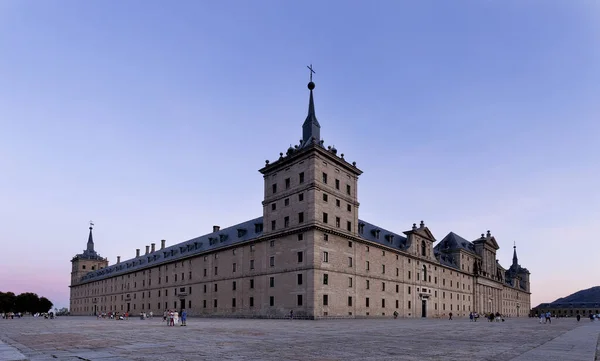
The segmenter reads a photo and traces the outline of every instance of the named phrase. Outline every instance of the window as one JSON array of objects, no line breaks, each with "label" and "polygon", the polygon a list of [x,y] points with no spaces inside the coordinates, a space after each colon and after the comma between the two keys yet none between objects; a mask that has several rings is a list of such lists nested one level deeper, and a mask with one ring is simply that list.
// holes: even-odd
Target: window
[{"label": "window", "polygon": [[250,245],[250,252],[254,252],[255,250],[255,245]]},{"label": "window", "polygon": [[236,263],[233,263],[233,268],[232,266],[233,270],[231,270],[235,273],[237,268],[236,265]]},{"label": "window", "polygon": [[325,250],[323,253],[323,261],[324,263],[328,263],[329,259],[327,250],[326,252]]},{"label": "window", "polygon": [[385,286],[386,286],[384,281],[383,283],[382,281],[382,291],[385,291]]},{"label": "window", "polygon": [[385,299],[382,299],[382,308],[385,308]]},{"label": "window", "polygon": [[284,201],[284,206],[289,206],[289,198],[285,198]]},{"label": "window", "polygon": [[277,191],[277,184],[273,184],[272,187],[272,193],[276,193]]},{"label": "window", "polygon": [[303,239],[303,233],[300,233],[297,235],[298,241],[302,241]]},{"label": "window", "polygon": [[217,292],[218,290],[218,284],[215,283],[214,286],[214,292]]},{"label": "window", "polygon": [[299,223],[303,223],[304,221],[304,214],[303,212],[299,212],[298,215],[298,221]]},{"label": "window", "polygon": [[[203,287],[204,289],[204,293],[208,292],[207,291],[207,285],[206,284],[202,285],[205,287]],[[159,295],[160,297],[160,294]]]},{"label": "window", "polygon": [[250,279],[250,289],[254,289],[254,279]]},{"label": "window", "polygon": [[324,212],[323,213],[323,223],[328,223],[328,214]]},{"label": "window", "polygon": [[396,284],[396,293],[399,293],[399,286],[400,285]]},{"label": "window", "polygon": [[409,299],[408,304],[408,309],[411,309],[411,302]]},{"label": "window", "polygon": [[324,173],[323,171],[322,175],[322,179],[323,183],[327,184],[327,173]]},{"label": "window", "polygon": [[340,183],[339,179],[335,179],[335,188],[339,190],[340,188]]},{"label": "window", "polygon": [[274,306],[274,296],[270,296],[269,301],[270,299],[270,305],[271,307]]},{"label": "window", "polygon": [[324,241],[328,241],[328,234],[323,234],[323,237]]},{"label": "window", "polygon": [[352,306],[352,296],[348,296],[348,306]]},{"label": "window", "polygon": [[351,187],[350,185],[346,185],[346,191],[347,195],[351,195]]},{"label": "window", "polygon": [[351,212],[351,205],[349,204],[347,204],[347,211],[350,212]]},{"label": "window", "polygon": [[236,298],[232,298],[232,307],[235,308],[236,306]]},{"label": "window", "polygon": [[299,203],[300,202],[304,201],[303,200],[303,193],[300,193],[298,196]]},{"label": "window", "polygon": [[408,294],[411,294],[411,288],[412,287],[408,286]]},{"label": "window", "polygon": [[328,285],[328,274],[323,274],[323,283],[324,285]]},{"label": "window", "polygon": [[408,279],[411,279],[411,271],[408,271]]},{"label": "window", "polygon": [[254,269],[254,260],[250,260],[250,268],[251,270]]},{"label": "window", "polygon": [[297,257],[298,263],[302,263],[303,261],[303,253],[304,252],[301,251],[297,252]]},{"label": "window", "polygon": [[274,286],[274,277],[270,277],[269,282],[269,287],[273,288]]},{"label": "window", "polygon": [[351,267],[352,267],[353,263],[352,261],[352,257],[348,257],[348,266]]},{"label": "window", "polygon": [[297,283],[298,285],[302,285],[303,283],[303,275],[301,274],[297,274]]},{"label": "window", "polygon": [[270,242],[270,247],[274,247],[275,246],[275,242],[276,241],[272,240]]},{"label": "window", "polygon": [[366,280],[366,289],[370,289],[370,280]]},{"label": "window", "polygon": [[367,271],[370,270],[370,261],[366,261],[366,269]]},{"label": "window", "polygon": [[399,274],[399,268],[396,268],[396,275],[398,278]]},{"label": "window", "polygon": [[369,307],[370,299],[367,297],[365,301],[366,301],[365,304],[366,307]]},{"label": "window", "polygon": [[341,203],[339,199],[336,199],[336,206],[339,207],[341,206]]},{"label": "window", "polygon": [[288,189],[290,188],[291,183],[290,178],[286,178],[285,181],[285,188]]},{"label": "window", "polygon": [[[217,308],[218,302],[218,300],[216,299],[214,299],[214,308]],[[175,307],[176,309],[176,306]]]},{"label": "window", "polygon": [[215,276],[218,275],[218,268],[216,265],[214,268],[214,274]]},{"label": "window", "polygon": [[274,211],[276,210],[276,203],[272,203],[271,206],[271,210]]},{"label": "window", "polygon": [[285,216],[287,217],[284,217],[284,228],[288,228],[289,226],[289,216]]},{"label": "window", "polygon": [[323,295],[323,305],[326,306],[328,305],[328,295]]},{"label": "window", "polygon": [[255,298],[251,297],[249,299],[249,305],[250,307],[254,307],[254,299]]},{"label": "window", "polygon": [[272,220],[271,223],[271,229],[274,230],[276,229],[276,220]]},{"label": "window", "polygon": [[297,295],[297,304],[298,306],[302,306],[303,304],[303,299],[302,295]]},{"label": "window", "polygon": [[232,290],[236,290],[236,285],[237,287],[236,281],[233,281],[232,286]]},{"label": "window", "polygon": [[424,276],[423,280],[426,281],[427,281],[427,266],[425,265],[423,265],[423,270]]},{"label": "window", "polygon": [[299,173],[299,183],[304,183],[304,172],[300,172],[302,173]]},{"label": "window", "polygon": [[354,278],[350,277],[348,279],[348,287],[353,287],[353,279]]},{"label": "window", "polygon": [[348,247],[352,248],[352,244],[353,245],[351,241],[348,241]]},{"label": "window", "polygon": [[426,255],[426,246],[425,241],[421,241],[421,253],[424,258]]},{"label": "window", "polygon": [[322,197],[324,202],[328,202],[328,195],[325,193],[323,193]]},{"label": "window", "polygon": [[382,265],[382,274],[385,274],[385,265]]},{"label": "window", "polygon": [[270,267],[274,267],[275,263],[274,260],[274,256],[271,256],[270,259]]},{"label": "window", "polygon": [[337,228],[341,227],[340,226],[340,221],[341,223],[340,217],[336,217],[335,223]]}]

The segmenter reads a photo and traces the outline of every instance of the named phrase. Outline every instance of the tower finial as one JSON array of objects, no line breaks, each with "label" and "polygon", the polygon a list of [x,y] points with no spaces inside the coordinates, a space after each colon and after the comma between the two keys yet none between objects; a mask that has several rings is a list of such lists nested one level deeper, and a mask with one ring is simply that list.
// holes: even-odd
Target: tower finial
[{"label": "tower finial", "polygon": [[89,224],[89,233],[87,245],[87,248],[86,248],[88,252],[94,252],[94,245],[92,232],[94,224],[93,221],[90,221]]},{"label": "tower finial", "polygon": [[310,90],[308,114],[305,121],[302,126],[303,130],[303,143],[301,147],[307,146],[313,142],[310,141],[314,138],[318,144],[320,140],[320,125],[317,120],[315,113],[313,95],[313,89],[315,88],[315,84],[312,80],[312,75],[316,72],[313,70],[312,65],[306,67],[310,70],[310,81],[308,84],[308,89]]},{"label": "tower finial", "polygon": [[513,250],[513,265],[518,265],[518,259],[516,251],[516,241],[514,241]]}]

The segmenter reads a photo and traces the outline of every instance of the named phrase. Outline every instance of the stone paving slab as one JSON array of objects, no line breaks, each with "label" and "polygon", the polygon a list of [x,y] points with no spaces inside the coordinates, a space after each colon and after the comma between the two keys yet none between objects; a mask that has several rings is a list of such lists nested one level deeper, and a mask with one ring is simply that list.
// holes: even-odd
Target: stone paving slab
[{"label": "stone paving slab", "polygon": [[[25,317],[17,320],[0,320],[0,340],[24,358],[32,361],[71,360],[110,361],[175,360],[300,360],[323,361],[352,360],[380,361],[393,360],[468,360],[509,361],[538,360],[593,361],[598,345],[600,322],[577,322],[573,319],[559,319],[550,324],[541,324],[535,319],[509,319],[505,322],[471,322],[467,319],[448,320],[432,319],[363,319],[304,321],[288,320],[191,318],[186,327],[167,327],[160,319],[146,320],[133,319],[121,321],[83,317],[62,317],[52,320]],[[0,361],[12,359],[5,357],[0,355]]]},{"label": "stone paving slab", "polygon": [[27,357],[20,352],[16,348],[9,345],[1,341],[0,342],[0,361],[8,361],[27,360]]}]

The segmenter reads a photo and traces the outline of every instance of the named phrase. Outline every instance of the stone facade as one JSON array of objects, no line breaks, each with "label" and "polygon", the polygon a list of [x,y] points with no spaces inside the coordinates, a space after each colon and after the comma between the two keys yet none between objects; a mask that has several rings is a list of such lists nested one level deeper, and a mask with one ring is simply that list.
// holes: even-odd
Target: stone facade
[{"label": "stone facade", "polygon": [[495,258],[498,245],[490,232],[471,243],[452,232],[439,243],[423,222],[400,235],[359,220],[358,179],[362,172],[333,147],[325,147],[320,138],[320,126],[315,115],[311,81],[310,88],[309,113],[303,126],[303,138],[297,146],[291,147],[273,163],[267,162],[260,171],[264,178],[263,216],[222,230],[215,226],[212,233],[166,248],[164,240],[159,249],[147,246],[143,256],[138,250],[135,258],[109,266],[107,259],[74,256],[71,286],[71,315],[87,315],[104,312],[161,313],[166,309],[187,309],[189,315],[232,317],[285,317],[293,310],[295,317],[315,318],[338,317],[389,317],[396,311],[400,317],[427,317],[468,316],[470,312],[499,312],[512,316],[527,316],[530,306],[529,272],[519,266],[515,255],[510,270],[503,269]]}]

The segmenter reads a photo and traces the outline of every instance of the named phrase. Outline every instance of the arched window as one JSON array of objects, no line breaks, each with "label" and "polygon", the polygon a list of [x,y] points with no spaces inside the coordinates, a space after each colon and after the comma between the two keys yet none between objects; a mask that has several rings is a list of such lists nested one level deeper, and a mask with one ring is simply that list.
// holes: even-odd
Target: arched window
[{"label": "arched window", "polygon": [[425,241],[422,241],[421,246],[421,252],[422,256],[426,257],[426,246]]},{"label": "arched window", "polygon": [[427,281],[427,266],[425,265],[423,265],[424,281]]}]

